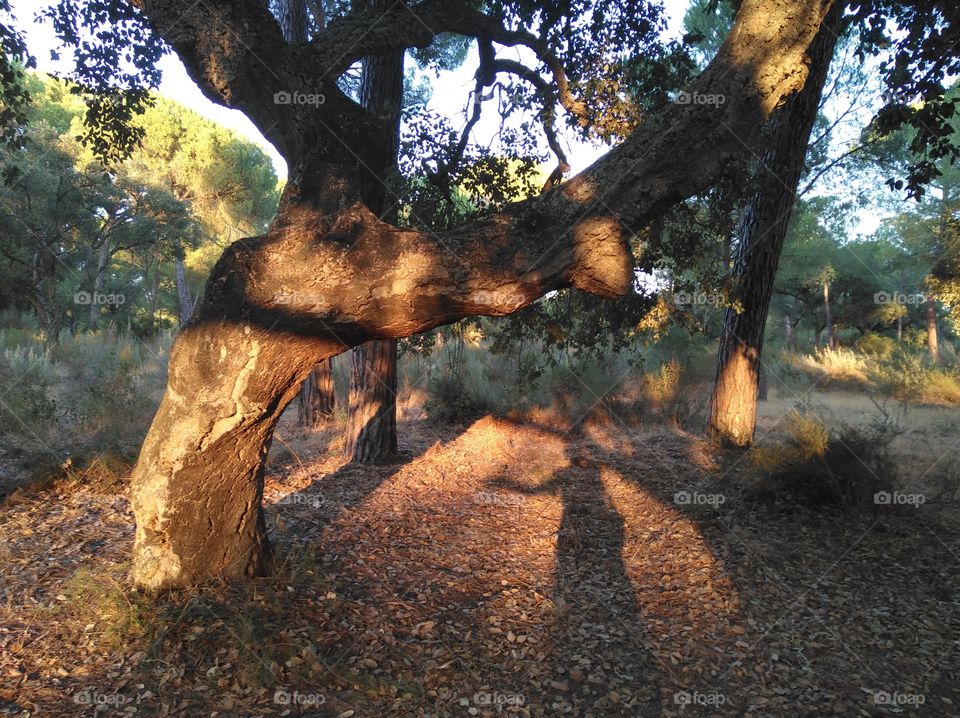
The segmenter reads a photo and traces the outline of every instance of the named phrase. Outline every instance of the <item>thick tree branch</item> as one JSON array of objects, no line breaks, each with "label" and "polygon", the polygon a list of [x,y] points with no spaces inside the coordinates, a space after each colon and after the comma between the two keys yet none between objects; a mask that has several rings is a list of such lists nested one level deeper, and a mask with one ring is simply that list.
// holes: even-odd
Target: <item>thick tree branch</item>
[{"label": "thick tree branch", "polygon": [[370,10],[340,18],[330,23],[327,30],[312,42],[313,59],[306,56],[312,51],[306,50],[304,59],[315,70],[328,77],[336,78],[356,61],[364,56],[409,47],[425,47],[440,33],[450,33],[479,38],[482,47],[494,42],[504,46],[521,46],[531,50],[552,74],[556,87],[556,96],[561,105],[584,125],[588,120],[588,107],[573,96],[563,65],[543,39],[530,32],[505,28],[499,19],[485,14],[458,0],[426,0],[413,6],[398,2],[387,11]]},{"label": "thick tree branch", "polygon": [[[706,188],[728,160],[761,148],[764,123],[776,106],[803,86],[808,70],[803,58],[831,3],[812,0],[800,4],[781,1],[785,22],[770,24],[770,1],[745,2],[731,36],[711,65],[691,89],[691,94],[723,94],[726,102],[669,106],[628,139],[569,182],[484,222],[437,235],[400,230],[381,223],[356,207],[332,217],[305,211],[287,213],[266,238],[236,244],[213,275],[210,294],[197,320],[229,317],[349,344],[372,339],[404,336],[471,314],[498,314],[514,311],[547,291],[570,284],[605,296],[627,291],[632,281],[632,260],[626,244],[631,235],[680,200]],[[277,292],[294,294],[297,286],[322,296],[322,300],[292,303],[271,299]]]}]

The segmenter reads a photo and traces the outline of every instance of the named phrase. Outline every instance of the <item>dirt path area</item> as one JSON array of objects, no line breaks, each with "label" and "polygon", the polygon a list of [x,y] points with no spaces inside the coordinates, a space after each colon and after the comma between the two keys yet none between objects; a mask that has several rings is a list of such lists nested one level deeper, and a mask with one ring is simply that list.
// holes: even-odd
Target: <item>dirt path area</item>
[{"label": "dirt path area", "polygon": [[94,487],[63,487],[10,497],[0,511],[0,715],[357,716],[805,716],[960,715],[960,619],[958,615],[959,539],[931,508],[897,508],[861,519],[768,510],[747,499],[739,460],[669,427],[639,430],[600,418],[571,432],[562,426],[487,418],[465,427],[439,430],[419,420],[402,425],[410,460],[394,467],[346,468],[321,435],[289,443],[290,456],[267,477],[268,516],[278,555],[278,575],[251,587],[213,587],[153,604],[126,592],[132,520],[126,495],[99,494]]}]

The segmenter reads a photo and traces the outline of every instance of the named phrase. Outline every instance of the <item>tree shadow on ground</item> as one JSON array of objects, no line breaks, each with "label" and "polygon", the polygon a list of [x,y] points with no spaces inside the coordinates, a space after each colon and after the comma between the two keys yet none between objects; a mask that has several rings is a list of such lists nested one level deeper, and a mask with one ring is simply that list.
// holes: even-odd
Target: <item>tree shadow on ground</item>
[{"label": "tree shadow on ground", "polygon": [[[742,501],[735,465],[722,465],[693,437],[662,426],[637,435],[617,422],[587,422],[576,429],[488,418],[462,429],[424,430],[407,462],[391,467],[348,467],[317,461],[316,476],[295,484],[269,475],[268,513],[280,563],[277,575],[242,586],[210,586],[169,601],[153,645],[100,651],[111,660],[89,658],[83,625],[99,614],[99,603],[66,627],[37,624],[19,658],[33,686],[51,676],[42,658],[57,649],[68,675],[30,698],[61,716],[90,713],[70,700],[73,692],[96,685],[102,694],[143,683],[153,696],[137,706],[142,714],[159,714],[160,705],[177,705],[183,714],[278,716],[295,707],[291,715],[418,716],[502,715],[517,706],[533,716],[761,716],[886,715],[869,690],[925,698],[916,715],[953,716],[958,694],[957,563],[952,561],[956,536],[920,524],[921,515],[876,526],[834,517],[763,513]],[[89,561],[112,565],[113,578],[130,550],[113,539]],[[724,492],[720,506],[677,499],[680,494]],[[313,707],[282,704],[283,691],[325,699]],[[53,528],[37,523],[35,541],[46,542]],[[72,542],[92,538],[96,532],[88,521]],[[47,581],[44,601],[61,590]],[[126,705],[99,714],[121,716]]]},{"label": "tree shadow on ground", "polygon": [[[756,501],[741,455],[718,455],[701,440],[670,429],[641,443],[633,428],[609,416],[608,421],[582,427],[575,463],[619,468],[619,482],[632,496],[614,503],[627,524],[626,549],[660,554],[660,568],[629,565],[625,569],[658,653],[657,667],[676,689],[672,702],[665,694],[662,703],[696,715],[778,714],[804,716],[831,714],[886,715],[892,707],[925,715],[951,716],[960,694],[956,631],[960,625],[952,608],[960,596],[960,535],[934,513],[910,507],[860,515],[796,506],[789,510],[772,510]],[[716,559],[711,575],[702,576],[695,570],[679,571],[696,540]],[[656,521],[642,503],[644,496],[669,509],[671,515]],[[730,598],[726,605],[710,600],[711,586],[724,582]],[[677,473],[685,465],[695,470]]]},{"label": "tree shadow on ground", "polygon": [[556,472],[550,480],[533,489],[502,479],[492,479],[489,486],[511,489],[522,495],[554,492],[562,501],[562,515],[557,533],[553,597],[557,613],[551,636],[553,651],[551,662],[554,674],[562,678],[550,684],[559,689],[552,707],[562,713],[572,709],[577,713],[599,711],[598,715],[626,715],[642,717],[662,715],[656,690],[658,670],[650,652],[646,625],[623,561],[625,542],[624,521],[606,490],[599,465],[584,468],[573,466]]}]

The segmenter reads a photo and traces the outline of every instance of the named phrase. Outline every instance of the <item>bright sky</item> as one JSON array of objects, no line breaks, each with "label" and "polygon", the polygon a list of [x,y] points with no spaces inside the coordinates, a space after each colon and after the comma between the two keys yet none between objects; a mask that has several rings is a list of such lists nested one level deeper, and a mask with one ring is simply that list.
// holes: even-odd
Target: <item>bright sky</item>
[{"label": "bright sky", "polygon": [[[286,177],[286,166],[283,159],[243,113],[225,108],[208,100],[187,74],[182,64],[174,54],[162,58],[160,65],[163,75],[159,93],[177,101],[207,118],[234,130],[263,147],[272,159],[279,177]],[[58,42],[49,24],[32,22],[33,17],[44,8],[52,4],[52,0],[12,0],[11,6],[19,27],[25,31],[28,48],[37,60],[39,70],[53,74],[68,72],[73,58],[65,52],[57,62],[51,59],[50,51],[58,48]],[[452,118],[462,118],[469,94],[473,87],[473,73],[477,65],[475,49],[469,59],[456,71],[442,73],[439,79],[430,74],[433,93],[429,108]],[[583,169],[604,152],[606,148],[567,142],[568,156],[574,172]],[[486,146],[496,134],[499,126],[494,108],[489,107],[473,132],[474,140]],[[689,0],[665,0],[671,37],[677,35]]]}]

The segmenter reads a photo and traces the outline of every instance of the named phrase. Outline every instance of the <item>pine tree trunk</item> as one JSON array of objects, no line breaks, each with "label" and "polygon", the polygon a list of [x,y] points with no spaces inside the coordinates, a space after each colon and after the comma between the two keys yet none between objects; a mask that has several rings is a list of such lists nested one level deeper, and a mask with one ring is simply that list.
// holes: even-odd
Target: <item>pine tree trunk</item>
[{"label": "pine tree trunk", "polygon": [[298,426],[313,428],[332,418],[335,412],[335,393],[332,366],[332,360],[328,359],[317,363],[302,384],[298,397]]},{"label": "pine tree trunk", "polygon": [[351,352],[352,363],[347,442],[346,453],[354,462],[388,462],[394,459],[398,453],[396,435],[397,345],[396,340],[378,340],[363,344],[363,350]]},{"label": "pine tree trunk", "polygon": [[178,242],[174,249],[175,265],[175,280],[179,311],[179,323],[181,327],[188,322],[192,314],[193,306],[186,279],[184,253],[182,247]]},{"label": "pine tree trunk", "polygon": [[[396,429],[397,349],[396,340],[379,340],[358,346],[352,352],[352,362],[346,453],[352,462],[388,462],[398,455]],[[361,104],[387,119],[385,131],[391,132],[395,158],[399,142],[399,123],[403,92],[403,52],[394,52],[386,55],[366,58],[364,62],[360,93]],[[370,197],[367,205],[387,221],[395,221],[396,214],[393,197],[385,190],[380,196]],[[391,178],[384,177],[384,191]]]},{"label": "pine tree trunk", "polygon": [[784,319],[784,334],[785,346],[791,351],[796,351],[796,337],[793,319],[789,314],[785,314]]},{"label": "pine tree trunk", "polygon": [[98,294],[102,293],[105,283],[105,277],[106,269],[110,259],[110,242],[109,238],[104,238],[98,250],[97,264],[92,293],[89,311],[89,320],[90,328],[93,329],[97,326],[102,306],[97,303],[95,299]]},{"label": "pine tree trunk", "polygon": [[825,322],[827,334],[826,344],[829,349],[835,349],[834,325],[830,301],[830,282],[823,282],[823,297],[825,317]]},{"label": "pine tree trunk", "polygon": [[760,161],[758,172],[764,173],[762,184],[745,213],[738,232],[739,238],[733,276],[738,279],[743,312],[726,309],[718,357],[716,379],[711,400],[708,433],[726,444],[742,447],[752,444],[755,431],[761,355],[764,331],[778,264],[796,197],[796,192],[828,68],[833,55],[840,18],[840,10],[835,7],[810,49],[810,71],[803,89],[780,109],[770,123],[774,144]]},{"label": "pine tree trunk", "polygon": [[940,360],[938,341],[938,335],[936,305],[935,301],[932,297],[928,296],[927,301],[926,319],[927,339],[927,345],[928,351],[931,361],[938,363]]}]

